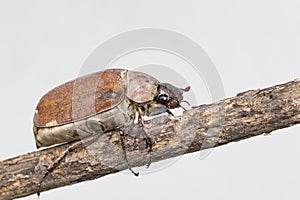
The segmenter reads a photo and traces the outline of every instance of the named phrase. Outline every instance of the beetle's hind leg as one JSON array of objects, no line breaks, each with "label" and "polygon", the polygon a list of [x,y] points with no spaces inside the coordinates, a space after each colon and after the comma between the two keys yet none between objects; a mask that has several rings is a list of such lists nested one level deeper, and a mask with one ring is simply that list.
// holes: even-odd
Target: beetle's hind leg
[{"label": "beetle's hind leg", "polygon": [[103,130],[103,126],[100,122],[95,119],[91,118],[92,119],[89,119],[85,122],[86,130],[82,129],[78,126],[78,131],[82,131],[88,133],[90,133],[90,135],[80,140],[73,143],[65,149],[61,155],[53,162],[47,167],[46,171],[42,177],[38,184],[37,195],[40,196],[41,189],[41,185],[46,177],[57,168],[62,161],[68,154],[76,149],[83,147],[86,147],[95,142],[104,133]]},{"label": "beetle's hind leg", "polygon": [[125,134],[123,130],[120,130],[120,139],[123,151],[124,158],[127,165],[127,168],[136,176],[140,175],[139,174],[139,172],[135,172],[131,167],[128,160],[126,151],[125,138]]},{"label": "beetle's hind leg", "polygon": [[69,153],[80,147],[87,146],[91,144],[97,140],[101,135],[102,134],[96,134],[91,136],[75,142],[66,148],[60,156],[53,162],[48,166],[45,173],[42,177],[38,184],[37,195],[40,196],[41,188],[41,186],[45,178],[58,167],[61,162],[67,155]]}]

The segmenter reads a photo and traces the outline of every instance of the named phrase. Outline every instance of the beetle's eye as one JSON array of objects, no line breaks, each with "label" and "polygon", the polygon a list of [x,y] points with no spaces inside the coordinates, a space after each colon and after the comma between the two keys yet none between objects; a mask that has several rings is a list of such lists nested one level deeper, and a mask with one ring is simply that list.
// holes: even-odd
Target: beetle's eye
[{"label": "beetle's eye", "polygon": [[166,103],[167,102],[169,98],[168,95],[164,94],[163,94],[159,96],[158,99],[161,103]]}]

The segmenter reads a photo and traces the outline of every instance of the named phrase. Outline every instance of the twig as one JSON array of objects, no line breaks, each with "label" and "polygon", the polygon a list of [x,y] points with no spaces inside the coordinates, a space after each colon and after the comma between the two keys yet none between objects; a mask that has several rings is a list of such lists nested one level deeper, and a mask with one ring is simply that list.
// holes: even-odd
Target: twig
[{"label": "twig", "polygon": [[[164,115],[149,121],[145,124],[145,130],[152,140],[156,142],[153,146],[152,151],[152,162],[158,161],[192,152],[214,147],[248,138],[262,134],[267,134],[275,130],[291,126],[300,122],[300,81],[296,80],[291,82],[261,90],[252,90],[238,94],[236,97],[229,98],[209,105],[203,105],[184,112],[181,116],[176,118],[169,115]],[[67,155],[61,163],[44,181],[41,186],[41,191],[44,191],[88,180],[94,179],[126,169],[128,165],[125,161],[124,158],[118,130],[107,133],[101,137],[94,143],[86,148],[79,148]],[[4,200],[27,196],[37,192],[37,185],[46,169],[70,144],[65,144],[60,146],[50,148],[43,150],[30,153],[6,160],[0,162],[0,199]],[[135,137],[127,136],[124,142],[127,149],[127,157],[132,167],[146,165],[150,156],[144,140],[137,134]],[[126,131],[131,135],[136,132],[133,126]]]}]

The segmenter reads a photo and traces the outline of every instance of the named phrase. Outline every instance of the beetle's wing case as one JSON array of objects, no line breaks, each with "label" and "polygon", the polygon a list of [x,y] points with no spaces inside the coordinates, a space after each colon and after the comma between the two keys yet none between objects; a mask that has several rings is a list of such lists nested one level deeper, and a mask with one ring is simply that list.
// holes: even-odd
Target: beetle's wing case
[{"label": "beetle's wing case", "polygon": [[55,88],[42,97],[37,106],[34,117],[34,127],[49,127],[61,125],[80,120],[112,108],[116,106],[124,98],[125,88],[124,75],[127,70],[117,69],[113,69],[99,72],[81,77],[66,83]]},{"label": "beetle's wing case", "polygon": [[126,86],[127,91],[126,92],[126,96],[130,99],[137,103],[145,103],[150,101],[153,100],[156,92],[159,81],[153,77],[147,74],[140,72],[132,71],[128,71],[127,73]]},{"label": "beetle's wing case", "polygon": [[[95,116],[99,119],[102,115],[105,117],[110,114],[113,115],[121,115],[126,106],[127,105],[119,105],[121,102],[125,104],[125,82],[127,70],[119,69],[112,69],[92,74],[81,77],[66,83],[52,90],[42,97],[37,106],[34,117],[34,131],[37,147],[47,146],[80,139],[77,132],[77,127],[83,125],[88,118]],[[120,123],[125,120],[126,116],[118,116],[122,118],[119,119]],[[116,110],[112,109],[117,106]]]}]

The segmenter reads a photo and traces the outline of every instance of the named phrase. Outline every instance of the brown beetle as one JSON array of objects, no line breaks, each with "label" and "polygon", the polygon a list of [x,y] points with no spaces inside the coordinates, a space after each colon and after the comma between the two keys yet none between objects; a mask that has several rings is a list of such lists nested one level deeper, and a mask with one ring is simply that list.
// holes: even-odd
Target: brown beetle
[{"label": "brown beetle", "polygon": [[151,116],[166,112],[170,113],[169,109],[177,108],[183,100],[183,91],[189,91],[190,87],[183,89],[178,88],[168,83],[161,83],[153,77],[142,72],[130,71],[123,69],[109,69],[104,71],[95,73],[78,78],[59,86],[52,90],[42,97],[36,108],[34,118],[34,125],[33,127],[37,148],[78,140],[84,137],[98,133],[103,133],[110,130],[120,128],[127,125],[133,124],[137,112],[140,122],[142,122],[142,116]]},{"label": "brown beetle", "polygon": [[[183,102],[183,92],[189,91],[190,87],[183,89],[178,88],[167,83],[161,83],[153,77],[142,72],[130,71],[123,69],[109,69],[104,71],[95,73],[81,77],[68,82],[55,88],[42,97],[36,108],[34,118],[34,125],[33,127],[37,148],[93,137],[87,137],[95,135],[98,137],[107,131],[124,127],[133,124],[137,113],[138,119],[138,124],[143,125],[142,116],[152,116],[166,112],[170,113],[169,109],[180,107],[180,103]],[[74,143],[67,148],[62,155],[55,160],[48,168],[46,173],[44,174],[43,179],[54,169],[70,150],[75,149],[79,143]],[[124,142],[124,131],[120,130],[121,141],[124,152],[124,156],[130,171],[136,175],[139,175],[131,169],[127,160]],[[150,152],[152,148],[152,144],[151,140],[143,129],[146,142]],[[38,195],[40,191],[41,181],[38,187]],[[149,164],[151,163],[151,158]]]}]

